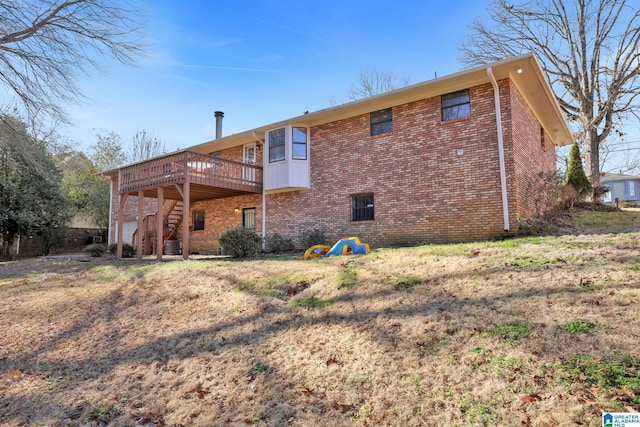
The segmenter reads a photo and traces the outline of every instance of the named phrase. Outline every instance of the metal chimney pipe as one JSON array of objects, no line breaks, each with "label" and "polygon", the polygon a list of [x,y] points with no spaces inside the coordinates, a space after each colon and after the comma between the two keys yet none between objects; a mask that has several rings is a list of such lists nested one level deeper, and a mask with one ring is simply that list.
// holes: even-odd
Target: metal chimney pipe
[{"label": "metal chimney pipe", "polygon": [[216,120],[216,137],[214,138],[218,139],[221,138],[222,134],[222,123],[224,115],[225,114],[221,111],[214,111],[214,116]]}]

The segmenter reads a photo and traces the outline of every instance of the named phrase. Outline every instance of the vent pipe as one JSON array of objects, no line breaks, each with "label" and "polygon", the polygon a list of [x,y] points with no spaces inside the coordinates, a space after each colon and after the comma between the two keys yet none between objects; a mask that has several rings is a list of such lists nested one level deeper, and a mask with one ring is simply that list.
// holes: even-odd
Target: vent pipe
[{"label": "vent pipe", "polygon": [[222,134],[222,123],[224,115],[225,114],[221,111],[214,111],[214,116],[216,120],[216,134],[215,138],[217,139],[221,138]]}]

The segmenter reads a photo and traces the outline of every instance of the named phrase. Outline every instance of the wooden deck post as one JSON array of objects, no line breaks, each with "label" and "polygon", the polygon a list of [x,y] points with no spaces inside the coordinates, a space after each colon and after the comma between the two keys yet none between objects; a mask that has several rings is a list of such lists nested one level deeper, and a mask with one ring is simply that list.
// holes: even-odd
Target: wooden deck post
[{"label": "wooden deck post", "polygon": [[117,237],[117,251],[116,255],[117,259],[122,259],[123,245],[123,233],[124,211],[124,205],[128,197],[128,194],[121,194],[119,198],[119,210],[118,214]]},{"label": "wooden deck post", "polygon": [[158,187],[158,209],[156,217],[156,256],[157,260],[162,260],[164,241],[163,243],[164,233],[163,227],[164,225],[164,191],[163,187]]},{"label": "wooden deck post", "polygon": [[183,245],[182,254],[184,260],[188,260],[189,256],[190,246],[190,180],[188,174],[184,186],[183,194],[184,192],[183,203]]},{"label": "wooden deck post", "polygon": [[[162,259],[165,233],[164,200],[182,200],[183,204],[182,233],[182,255],[186,261],[190,255],[191,205],[192,189],[194,200],[208,200],[245,194],[261,194],[263,173],[260,167],[245,163],[220,158],[216,156],[182,150],[181,151],[124,167],[118,171],[118,190],[120,194],[120,207],[118,213],[117,240],[118,246],[117,257],[122,258],[122,251],[124,223],[124,208],[128,195],[138,195],[139,199],[138,232],[141,236],[138,245],[138,254],[144,256],[148,251],[148,243],[155,242],[154,250],[158,260]],[[158,201],[158,209],[153,227],[149,215],[145,221],[143,189],[157,189]]]},{"label": "wooden deck post", "polygon": [[143,219],[144,221],[144,195],[143,191],[139,190],[138,193],[138,207],[137,230],[137,244],[136,259],[142,259],[143,255],[143,240],[145,237],[146,231],[144,228]]}]

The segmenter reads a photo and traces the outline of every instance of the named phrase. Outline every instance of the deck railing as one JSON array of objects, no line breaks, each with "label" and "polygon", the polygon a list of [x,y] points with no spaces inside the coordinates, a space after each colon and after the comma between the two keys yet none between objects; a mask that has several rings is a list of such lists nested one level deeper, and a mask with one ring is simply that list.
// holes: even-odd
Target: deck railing
[{"label": "deck railing", "polygon": [[262,188],[262,168],[258,166],[224,159],[215,156],[187,151],[182,151],[124,167],[120,171],[120,194],[173,184],[185,183],[188,176],[191,183],[245,191],[260,192]]}]

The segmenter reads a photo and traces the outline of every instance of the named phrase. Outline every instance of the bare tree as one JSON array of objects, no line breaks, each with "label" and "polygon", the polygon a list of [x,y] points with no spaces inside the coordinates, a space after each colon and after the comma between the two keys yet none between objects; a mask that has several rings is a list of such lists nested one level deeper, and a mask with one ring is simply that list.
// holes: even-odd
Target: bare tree
[{"label": "bare tree", "polygon": [[153,131],[149,132],[145,130],[138,130],[132,139],[132,144],[129,150],[128,157],[128,161],[132,162],[138,162],[166,153],[166,147],[159,138],[155,137]]},{"label": "bare tree", "polygon": [[601,164],[605,164],[608,166],[603,168],[603,172],[617,173],[635,175],[640,175],[640,151],[638,148],[638,141],[633,142],[620,139],[609,142],[605,145],[601,147]]},{"label": "bare tree", "polygon": [[376,69],[368,72],[362,72],[354,83],[350,87],[347,93],[348,99],[352,101],[365,98],[409,85],[410,77],[400,77],[390,71],[384,71]]},{"label": "bare tree", "polygon": [[0,82],[15,98],[0,108],[4,110],[18,108],[30,118],[44,115],[55,122],[69,122],[62,105],[66,102],[77,102],[83,98],[77,85],[78,75],[102,70],[98,60],[104,55],[130,65],[143,50],[141,12],[128,0],[0,0]]},{"label": "bare tree", "polygon": [[599,187],[600,175],[600,146],[622,120],[631,116],[637,117],[640,110],[637,100],[640,88],[640,14],[635,1],[617,0],[557,0],[509,2],[505,0],[495,0],[489,8],[490,18],[485,21],[476,20],[471,26],[471,32],[461,46],[461,61],[467,65],[480,65],[531,51],[537,55],[550,80],[560,105],[568,119],[579,124],[584,141],[585,170],[594,188]]},{"label": "bare tree", "polygon": [[89,157],[99,172],[118,168],[127,162],[127,156],[123,149],[120,136],[114,132],[105,132],[101,130],[96,133],[97,143],[91,147],[92,152]]}]

